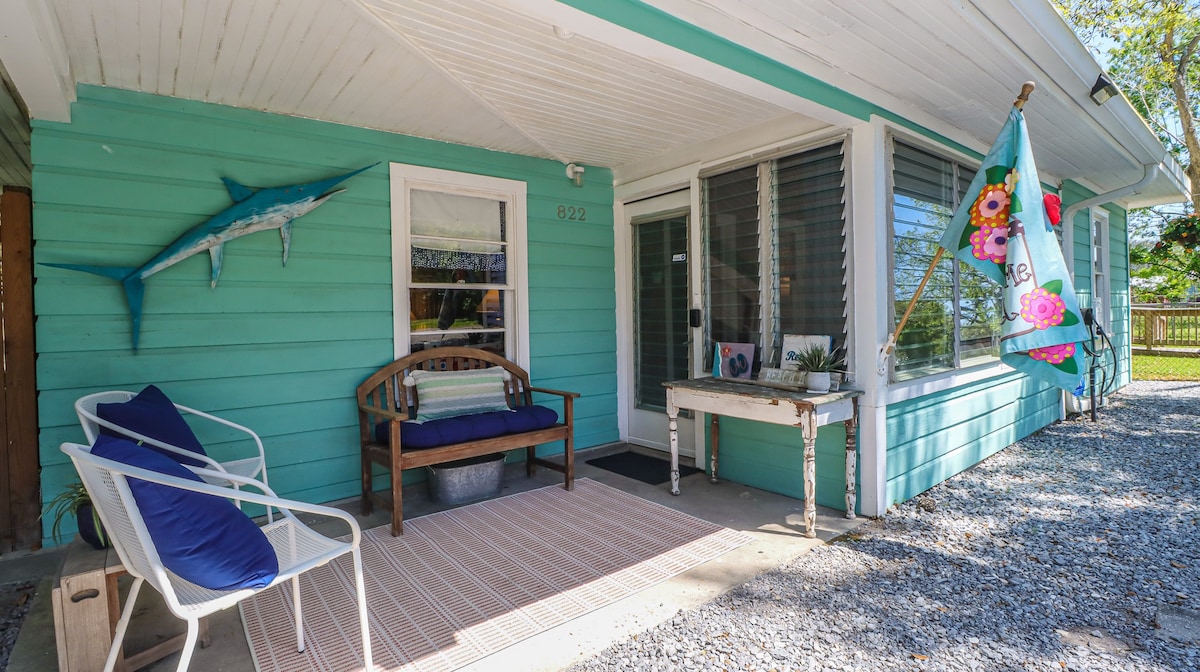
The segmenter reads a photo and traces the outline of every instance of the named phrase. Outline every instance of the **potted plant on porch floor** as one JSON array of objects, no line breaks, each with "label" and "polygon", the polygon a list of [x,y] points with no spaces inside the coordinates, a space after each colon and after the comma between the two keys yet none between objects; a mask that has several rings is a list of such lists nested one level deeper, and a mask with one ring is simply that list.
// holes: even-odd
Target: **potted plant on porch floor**
[{"label": "potted plant on porch floor", "polygon": [[60,539],[62,521],[68,516],[75,516],[80,536],[95,549],[103,549],[109,546],[108,537],[92,504],[88,493],[82,483],[76,482],[69,485],[46,505],[46,513],[53,514],[51,533],[56,541]]}]

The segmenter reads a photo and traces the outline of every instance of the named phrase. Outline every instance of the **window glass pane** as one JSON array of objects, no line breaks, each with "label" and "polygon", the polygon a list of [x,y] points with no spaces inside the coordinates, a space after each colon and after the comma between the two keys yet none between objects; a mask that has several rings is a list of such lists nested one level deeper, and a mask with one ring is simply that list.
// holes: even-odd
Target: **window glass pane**
[{"label": "window glass pane", "polygon": [[782,334],[822,334],[832,336],[835,347],[845,347],[847,322],[844,258],[845,240],[842,142],[781,159],[776,163],[774,186],[775,226],[774,268],[778,274],[777,293],[779,324],[774,334],[773,352],[779,352]]},{"label": "window glass pane", "polygon": [[501,356],[506,356],[506,334],[501,331],[489,331],[487,332],[456,332],[452,334],[433,334],[414,332],[409,336],[410,346],[410,352],[439,347],[464,346],[488,351]]},{"label": "window glass pane", "polygon": [[[998,358],[1002,299],[1002,287],[946,253],[938,264],[916,304],[896,347],[895,380],[903,380]],[[893,232],[894,310],[898,324],[938,248],[938,241],[948,225],[957,204],[964,198],[974,173],[972,169],[896,141],[893,156]]]},{"label": "window glass pane", "polygon": [[415,237],[435,237],[445,240],[445,249],[464,249],[453,245],[454,240],[504,241],[504,202],[494,199],[414,189],[410,192],[411,204],[411,234]]},{"label": "window glass pane", "polygon": [[[893,284],[895,318],[898,323],[908,306],[938,248],[937,242],[948,224],[956,202],[954,172],[951,163],[928,153],[896,142],[894,151],[893,240],[894,277]],[[896,380],[900,380],[954,368],[954,336],[955,302],[953,257],[946,255],[939,262],[911,313],[897,344],[895,355]]]},{"label": "window glass pane", "polygon": [[719,341],[752,343],[756,345],[756,364],[761,361],[762,333],[760,293],[761,289],[758,166],[751,166],[706,179],[704,185],[705,245],[704,270],[708,327],[705,367],[711,367],[712,343]]},{"label": "window glass pane", "polygon": [[1002,299],[997,284],[968,265],[960,264],[960,365],[968,366],[986,359],[995,359],[999,357],[999,346],[1001,329]]},{"label": "window glass pane", "polygon": [[637,408],[661,411],[666,410],[666,391],[661,382],[689,377],[689,341],[688,310],[689,304],[688,271],[686,259],[688,217],[676,216],[664,219],[639,223],[633,227],[635,330],[634,334],[635,370],[635,403]]},{"label": "window glass pane", "polygon": [[502,354],[505,300],[508,293],[504,290],[411,288],[409,292],[411,342],[416,349],[449,345],[465,345],[498,344],[502,347],[496,351]]}]

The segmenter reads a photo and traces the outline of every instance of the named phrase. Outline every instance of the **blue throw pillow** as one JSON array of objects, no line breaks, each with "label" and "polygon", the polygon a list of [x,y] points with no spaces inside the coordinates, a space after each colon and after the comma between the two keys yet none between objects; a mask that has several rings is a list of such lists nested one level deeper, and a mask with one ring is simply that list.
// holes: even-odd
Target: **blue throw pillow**
[{"label": "blue throw pillow", "polygon": [[[277,557],[265,535],[251,519],[227,499],[130,478],[130,488],[164,566],[180,577],[197,585],[214,590],[232,590],[266,587],[277,576],[279,569]],[[168,475],[195,481],[200,480],[195,474],[172,459],[126,439],[100,436],[91,451],[96,456]]]},{"label": "blue throw pillow", "polygon": [[[106,421],[173,446],[204,455],[205,451],[189,426],[167,396],[157,386],[149,385],[133,398],[126,402],[97,404],[96,415]],[[205,466],[202,461],[148,445],[146,446],[181,463],[193,466]],[[119,432],[102,426],[101,434],[117,437],[131,438]]]}]

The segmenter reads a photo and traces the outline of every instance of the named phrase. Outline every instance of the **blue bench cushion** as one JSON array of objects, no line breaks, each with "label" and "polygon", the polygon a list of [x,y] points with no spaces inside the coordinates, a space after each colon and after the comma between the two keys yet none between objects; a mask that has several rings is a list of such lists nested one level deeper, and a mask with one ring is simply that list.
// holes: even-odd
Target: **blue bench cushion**
[{"label": "blue bench cushion", "polygon": [[[170,445],[203,455],[207,454],[187,423],[171,401],[160,389],[153,385],[149,385],[129,401],[120,403],[97,403],[96,415],[103,420]],[[203,467],[205,462],[148,445],[151,449],[184,464]],[[114,437],[133,438],[101,425],[100,434]]]},{"label": "blue bench cushion", "polygon": [[[517,407],[509,411],[497,411],[465,415],[422,422],[405,421],[401,423],[401,442],[404,450],[428,448],[525,432],[551,427],[559,421],[557,412],[544,406],[532,405]],[[376,425],[376,439],[383,444],[388,443],[388,422]]]},{"label": "blue bench cushion", "polygon": [[[232,590],[266,587],[277,576],[279,569],[277,556],[261,529],[231,501],[220,497],[130,478],[129,486],[164,566],[185,580],[212,590]],[[91,450],[94,455],[133,466],[188,480],[201,481],[190,470],[168,457],[126,439],[100,436]]]}]

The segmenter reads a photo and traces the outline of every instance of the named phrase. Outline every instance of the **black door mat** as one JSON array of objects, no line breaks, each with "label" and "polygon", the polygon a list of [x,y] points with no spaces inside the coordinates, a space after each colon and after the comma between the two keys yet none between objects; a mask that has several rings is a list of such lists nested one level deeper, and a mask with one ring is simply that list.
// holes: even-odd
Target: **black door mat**
[{"label": "black door mat", "polygon": [[[651,485],[659,485],[670,481],[670,461],[631,451],[627,451],[594,458],[586,461],[586,463]],[[697,473],[701,473],[700,469],[680,464],[680,478]]]}]

